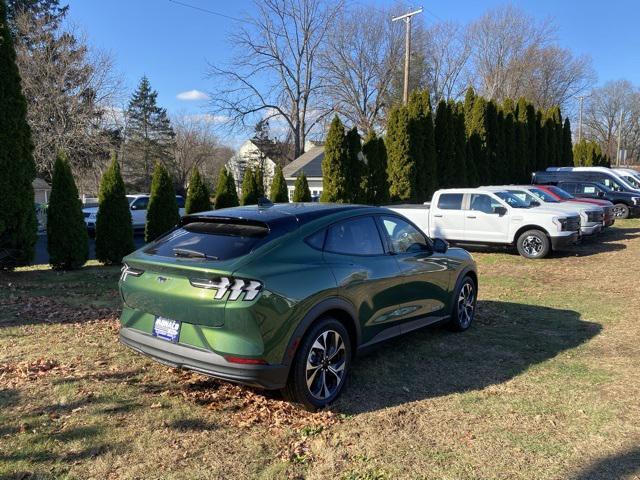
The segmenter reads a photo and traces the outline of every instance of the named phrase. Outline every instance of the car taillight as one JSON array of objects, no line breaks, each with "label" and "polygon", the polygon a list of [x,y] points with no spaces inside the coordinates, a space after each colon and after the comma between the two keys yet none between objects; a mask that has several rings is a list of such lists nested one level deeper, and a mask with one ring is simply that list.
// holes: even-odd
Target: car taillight
[{"label": "car taillight", "polygon": [[137,277],[141,276],[144,272],[144,270],[135,268],[130,266],[126,263],[123,263],[123,265],[121,269],[121,275],[120,280],[122,281],[126,281],[126,278],[129,276]]},{"label": "car taillight", "polygon": [[266,365],[267,363],[265,360],[256,358],[248,358],[232,356],[223,356],[228,362],[233,363],[251,365]]},{"label": "car taillight", "polygon": [[260,282],[253,280],[247,280],[238,278],[232,279],[225,277],[221,277],[217,280],[205,279],[190,279],[190,284],[195,287],[200,288],[216,290],[214,299],[222,299],[228,291],[229,293],[228,300],[235,301],[240,299],[240,296],[244,293],[243,301],[249,301],[254,300],[262,290],[263,286]]}]

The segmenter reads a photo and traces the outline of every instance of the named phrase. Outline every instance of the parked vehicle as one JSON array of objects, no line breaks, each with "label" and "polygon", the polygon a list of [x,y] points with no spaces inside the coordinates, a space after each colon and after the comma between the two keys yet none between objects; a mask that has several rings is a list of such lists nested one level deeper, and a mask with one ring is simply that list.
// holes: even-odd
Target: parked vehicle
[{"label": "parked vehicle", "polygon": [[[567,180],[574,180],[595,182],[604,184],[607,187],[615,191],[640,194],[640,190],[637,190],[624,180],[614,170],[604,167],[550,167],[544,172],[535,172],[532,176],[537,177],[541,175],[545,178],[561,178]],[[547,181],[534,181],[531,183],[550,183]]]},{"label": "parked vehicle", "polygon": [[601,232],[604,220],[604,211],[601,207],[593,205],[586,206],[576,202],[572,202],[562,203],[549,194],[533,185],[519,186],[515,185],[501,186],[483,187],[492,190],[505,190],[533,206],[539,206],[565,212],[569,214],[579,214],[581,219],[580,228],[581,236],[590,236]]},{"label": "parked vehicle", "polygon": [[640,215],[640,194],[628,192],[612,190],[601,183],[589,181],[583,181],[570,177],[549,177],[545,175],[540,175],[533,178],[534,184],[545,184],[557,186],[571,194],[579,198],[587,198],[608,200],[614,204],[614,214],[615,218],[624,219],[634,216]]},{"label": "parked vehicle", "polygon": [[572,195],[566,191],[554,185],[536,185],[536,187],[542,190],[561,202],[577,202],[600,206],[604,211],[603,228],[606,228],[614,224],[615,220],[614,209],[614,205],[609,200],[586,198],[579,198]]},{"label": "parked vehicle", "polygon": [[[136,195],[127,195],[131,211],[132,223],[134,229],[145,229],[147,210],[150,196],[147,194],[138,194]],[[95,232],[95,225],[97,218],[98,207],[91,207],[89,208],[83,208],[84,218],[88,230],[91,234]],[[184,199],[181,195],[176,195],[176,200],[180,216],[184,216]]]},{"label": "parked vehicle", "polygon": [[531,205],[505,190],[493,190],[485,188],[443,189],[436,192],[430,205],[410,205],[389,207],[394,211],[402,214],[414,222],[431,237],[441,237],[453,243],[464,245],[496,245],[515,246],[520,254],[526,258],[536,259],[546,257],[551,250],[557,250],[575,243],[580,237],[580,215],[576,212],[568,212],[545,208],[532,208]]},{"label": "parked vehicle", "polygon": [[640,173],[636,170],[628,168],[616,167],[612,169],[619,175],[628,183],[634,188],[640,190]]},{"label": "parked vehicle", "polygon": [[449,247],[444,240],[427,238],[411,221],[385,208],[350,205],[316,204],[279,204],[275,205],[238,207],[185,216],[177,229],[125,258],[119,285],[123,303],[119,340],[137,351],[168,365],[185,368],[226,380],[271,389],[282,389],[287,397],[312,409],[330,404],[341,393],[355,353],[386,339],[431,324],[444,321],[454,330],[468,330],[474,318],[478,285],[476,266],[468,251]]}]

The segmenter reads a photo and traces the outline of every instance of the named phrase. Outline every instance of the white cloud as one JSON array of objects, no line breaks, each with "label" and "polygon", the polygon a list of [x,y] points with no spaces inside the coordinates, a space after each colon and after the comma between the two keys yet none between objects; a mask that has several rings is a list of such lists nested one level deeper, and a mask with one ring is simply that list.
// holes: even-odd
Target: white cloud
[{"label": "white cloud", "polygon": [[189,116],[196,121],[213,124],[219,123],[223,123],[228,122],[230,118],[224,115],[204,114],[195,114]]},{"label": "white cloud", "polygon": [[185,101],[197,101],[208,100],[209,96],[204,92],[194,89],[192,90],[182,92],[177,95],[177,99]]}]

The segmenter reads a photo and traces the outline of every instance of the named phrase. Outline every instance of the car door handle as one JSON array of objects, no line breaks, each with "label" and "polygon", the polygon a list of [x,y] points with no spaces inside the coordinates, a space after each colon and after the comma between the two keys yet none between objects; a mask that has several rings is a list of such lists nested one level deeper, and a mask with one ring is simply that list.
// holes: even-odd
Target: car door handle
[{"label": "car door handle", "polygon": [[434,214],[434,217],[438,218],[442,218],[444,216],[440,214]]},{"label": "car door handle", "polygon": [[475,219],[478,217],[474,216],[467,216],[468,219]]}]

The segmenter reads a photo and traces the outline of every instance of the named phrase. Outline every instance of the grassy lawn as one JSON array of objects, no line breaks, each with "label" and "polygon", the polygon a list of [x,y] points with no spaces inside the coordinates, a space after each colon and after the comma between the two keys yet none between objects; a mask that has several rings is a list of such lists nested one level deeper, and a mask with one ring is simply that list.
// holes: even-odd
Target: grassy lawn
[{"label": "grassy lawn", "polygon": [[330,410],[310,415],[280,400],[277,395],[218,382],[199,375],[172,370],[129,351],[117,342],[119,298],[116,289],[119,268],[91,265],[70,274],[35,268],[0,275],[0,478],[299,478],[390,479],[395,478],[484,479],[578,479],[639,478],[640,464],[640,220],[621,221],[595,241],[588,241],[571,251],[543,261],[529,261],[505,252],[473,253],[479,265],[481,293],[477,323],[465,334],[454,334],[437,327],[394,340],[358,360],[343,396]]}]

